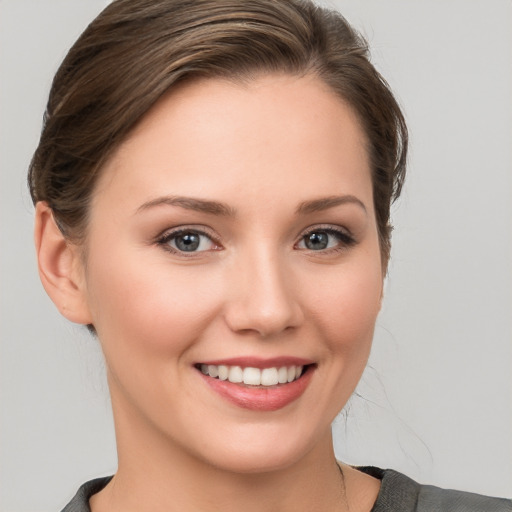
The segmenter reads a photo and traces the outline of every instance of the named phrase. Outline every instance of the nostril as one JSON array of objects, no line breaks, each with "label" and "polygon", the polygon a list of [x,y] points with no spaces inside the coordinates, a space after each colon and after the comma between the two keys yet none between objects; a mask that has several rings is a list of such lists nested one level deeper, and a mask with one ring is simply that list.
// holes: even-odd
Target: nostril
[{"label": "nostril", "polygon": [[273,335],[293,330],[299,326],[302,322],[303,317],[302,313],[297,305],[292,305],[286,308],[280,307],[269,308],[267,304],[265,308],[258,308],[250,304],[243,304],[239,303],[232,305],[225,317],[227,323],[231,330],[240,334],[247,334],[256,333],[262,338],[267,338]]}]

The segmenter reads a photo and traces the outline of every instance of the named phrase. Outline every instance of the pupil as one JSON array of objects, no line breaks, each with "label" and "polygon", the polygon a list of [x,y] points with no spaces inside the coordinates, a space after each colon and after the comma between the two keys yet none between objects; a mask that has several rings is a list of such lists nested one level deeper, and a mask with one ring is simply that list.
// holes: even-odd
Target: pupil
[{"label": "pupil", "polygon": [[176,242],[175,242],[178,249],[180,250],[189,252],[194,251],[198,248],[200,243],[200,239],[198,235],[193,233],[188,233],[177,237]]},{"label": "pupil", "polygon": [[305,241],[305,244],[308,249],[316,250],[320,250],[325,249],[328,245],[328,235],[325,233],[320,232],[316,233],[312,233],[308,235]]}]

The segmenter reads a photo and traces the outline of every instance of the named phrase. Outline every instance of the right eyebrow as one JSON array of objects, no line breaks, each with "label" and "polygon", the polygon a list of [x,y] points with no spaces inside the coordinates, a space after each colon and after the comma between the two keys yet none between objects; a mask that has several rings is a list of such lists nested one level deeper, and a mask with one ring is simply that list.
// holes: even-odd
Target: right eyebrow
[{"label": "right eyebrow", "polygon": [[186,209],[200,212],[218,216],[234,217],[236,214],[236,210],[225,204],[220,202],[189,197],[179,196],[163,196],[148,201],[142,204],[136,211],[136,213],[160,206],[164,205],[173,206],[177,206]]}]

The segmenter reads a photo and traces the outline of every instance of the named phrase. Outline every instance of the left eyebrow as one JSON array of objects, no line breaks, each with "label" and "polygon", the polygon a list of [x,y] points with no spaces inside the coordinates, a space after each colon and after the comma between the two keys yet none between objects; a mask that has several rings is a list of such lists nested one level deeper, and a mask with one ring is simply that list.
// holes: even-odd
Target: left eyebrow
[{"label": "left eyebrow", "polygon": [[349,204],[355,204],[362,208],[365,213],[367,213],[366,207],[362,201],[353,195],[343,195],[341,196],[332,196],[306,201],[301,203],[296,210],[296,215],[303,215],[323,211],[340,205]]}]

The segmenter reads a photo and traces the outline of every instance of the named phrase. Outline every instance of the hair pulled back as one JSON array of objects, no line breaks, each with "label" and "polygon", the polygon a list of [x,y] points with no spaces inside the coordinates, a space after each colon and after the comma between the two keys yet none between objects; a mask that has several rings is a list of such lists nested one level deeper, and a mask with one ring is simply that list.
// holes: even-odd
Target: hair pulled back
[{"label": "hair pulled back", "polygon": [[51,208],[59,228],[70,241],[78,243],[84,240],[91,196],[103,165],[137,123],[162,95],[178,83],[198,77],[218,77],[247,80],[261,72],[282,72],[297,75],[310,73],[317,76],[354,109],[368,138],[375,210],[383,261],[387,262],[390,246],[390,205],[400,194],[404,177],[407,147],[407,130],[402,113],[388,86],[370,62],[367,44],[339,13],[319,7],[307,0],[115,0],[89,25],[70,50],[54,78],[45,115],[41,138],[29,168],[28,182],[33,202],[46,201]]}]

